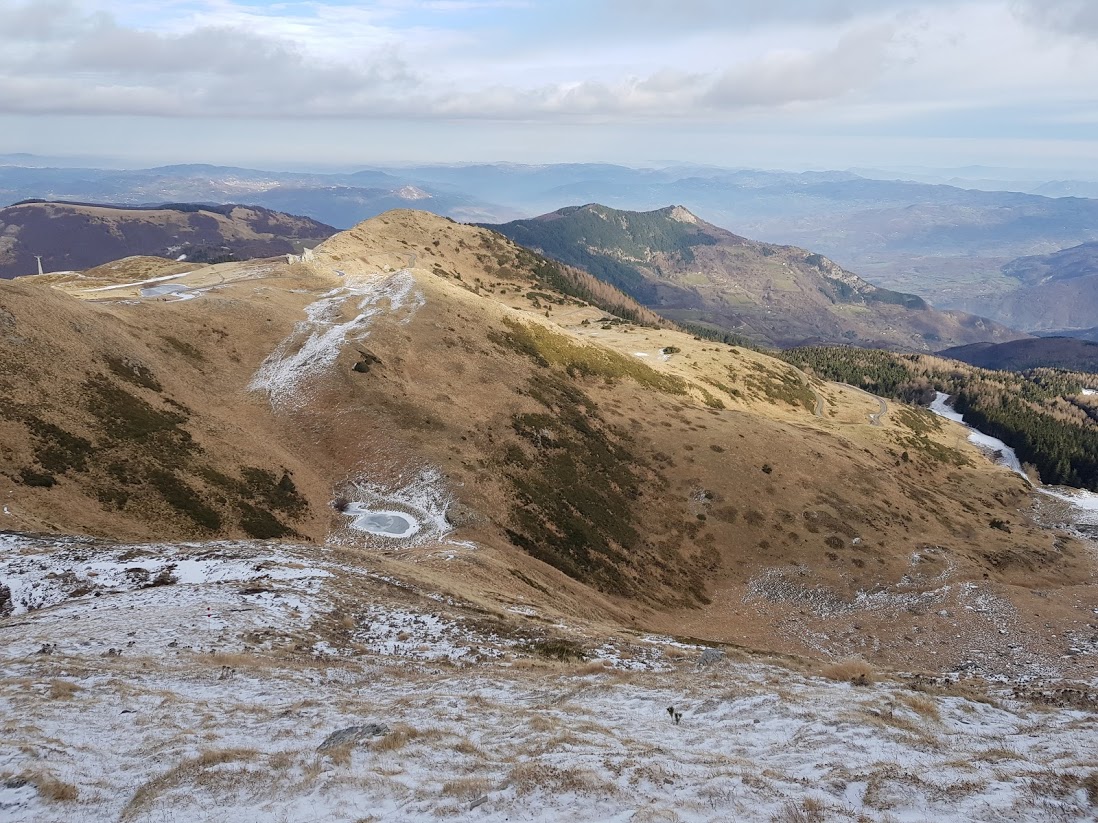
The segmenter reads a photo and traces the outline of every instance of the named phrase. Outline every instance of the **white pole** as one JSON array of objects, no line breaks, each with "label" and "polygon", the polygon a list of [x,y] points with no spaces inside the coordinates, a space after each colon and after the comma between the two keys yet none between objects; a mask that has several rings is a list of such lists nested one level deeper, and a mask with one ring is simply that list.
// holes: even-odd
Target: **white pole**
[{"label": "white pole", "polygon": [[38,255],[35,255],[37,262],[37,271],[38,275],[42,275],[43,273],[42,261],[42,257]]}]

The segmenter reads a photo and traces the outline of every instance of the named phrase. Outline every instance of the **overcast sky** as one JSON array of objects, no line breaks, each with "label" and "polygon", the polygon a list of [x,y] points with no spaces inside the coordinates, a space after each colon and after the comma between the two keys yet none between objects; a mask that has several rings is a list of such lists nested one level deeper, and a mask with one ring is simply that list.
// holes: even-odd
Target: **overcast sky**
[{"label": "overcast sky", "polygon": [[111,156],[128,163],[211,162],[266,166],[444,161],[609,161],[630,164],[700,162],[731,166],[802,168],[979,164],[1098,171],[1098,0],[380,0],[374,3],[321,0],[0,0],[0,152]]}]

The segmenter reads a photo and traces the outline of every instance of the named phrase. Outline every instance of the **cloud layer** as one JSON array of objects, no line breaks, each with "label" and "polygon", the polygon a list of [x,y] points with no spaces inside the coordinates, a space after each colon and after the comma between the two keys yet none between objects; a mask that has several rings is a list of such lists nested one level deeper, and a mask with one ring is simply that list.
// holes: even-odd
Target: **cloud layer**
[{"label": "cloud layer", "polygon": [[[219,0],[157,4],[168,13],[152,14],[150,3],[113,3],[98,11],[69,0],[0,0],[0,111],[8,113],[130,114],[181,117],[326,117],[379,118],[710,117],[812,104],[816,107],[882,99],[951,105],[973,91],[995,91],[1001,67],[1038,66],[1042,82],[1054,84],[1060,94],[1081,93],[1080,67],[1098,69],[1098,55],[1074,53],[1059,77],[1050,71],[1048,38],[1060,35],[1062,49],[1078,49],[1079,34],[1098,30],[1098,6],[1089,0],[954,3],[911,0],[773,0],[767,3],[719,0],[600,0],[581,4],[563,0],[551,14],[544,4],[466,0],[388,0],[366,8],[332,3],[281,3],[268,8]],[[974,26],[991,27],[1011,53],[994,54]],[[949,88],[932,84],[934,75],[957,71]]]},{"label": "cloud layer", "polygon": [[597,145],[612,144],[610,129],[650,127],[649,142],[722,128],[779,138],[798,134],[962,140],[984,138],[1098,141],[1093,77],[1098,76],[1098,4],[1091,0],[714,0],[376,0],[370,3],[332,0],[0,0],[0,122],[67,116],[185,121],[196,134],[200,123],[254,121],[448,125],[457,123],[603,127]]}]

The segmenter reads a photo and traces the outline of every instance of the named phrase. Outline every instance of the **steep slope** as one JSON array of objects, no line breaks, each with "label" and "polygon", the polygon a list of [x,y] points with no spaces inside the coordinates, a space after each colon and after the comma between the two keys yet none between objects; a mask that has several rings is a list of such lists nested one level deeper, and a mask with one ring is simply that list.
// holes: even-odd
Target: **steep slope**
[{"label": "steep slope", "polygon": [[1064,249],[1053,254],[1018,258],[1003,266],[1003,274],[1017,283],[1017,287],[996,301],[992,308],[996,316],[1018,327],[1037,332],[1060,331],[1074,329],[1084,330],[1092,326],[1098,314],[1098,241]]},{"label": "steep slope", "polygon": [[930,350],[945,344],[1010,339],[1023,336],[990,321],[957,312],[935,312],[918,296],[877,288],[822,256],[800,249],[751,241],[704,222],[679,205],[645,213],[620,211],[594,205],[567,208],[532,220],[515,221],[495,228],[513,240],[590,271],[625,291],[649,307],[674,320],[734,332],[770,345],[793,346],[810,340]]},{"label": "steep slope", "polygon": [[333,234],[335,229],[308,218],[297,217],[252,206],[223,206],[172,205],[146,208],[123,208],[73,203],[30,201],[0,209],[0,279],[32,274],[38,269],[35,255],[41,255],[45,272],[80,270],[128,256],[145,255],[202,262],[272,256],[300,251],[303,245],[313,246]]},{"label": "steep slope", "polygon": [[1037,368],[1055,368],[1073,371],[1098,373],[1098,342],[1070,337],[1040,337],[997,344],[983,343],[951,348],[938,352],[942,356],[958,360],[987,369],[1021,371]]},{"label": "steep slope", "polygon": [[[27,278],[0,284],[0,495],[5,529],[83,533],[130,539],[289,538],[388,558],[402,577],[489,609],[533,608],[550,620],[576,618],[802,653],[841,657],[854,652],[928,668],[961,664],[976,643],[990,666],[1012,671],[1038,658],[998,655],[999,647],[1046,621],[1073,618],[1098,605],[1088,587],[1092,563],[1078,542],[1040,527],[1028,513],[1028,487],[991,463],[950,426],[844,386],[817,381],[766,355],[624,321],[555,284],[552,266],[495,233],[417,212],[391,212],[331,238],[303,259],[223,264],[173,276],[169,295],[122,279],[128,269],[100,270],[96,286]],[[927,642],[904,641],[913,596],[946,614],[921,621]],[[1011,611],[1010,636],[998,633],[974,597]]]}]

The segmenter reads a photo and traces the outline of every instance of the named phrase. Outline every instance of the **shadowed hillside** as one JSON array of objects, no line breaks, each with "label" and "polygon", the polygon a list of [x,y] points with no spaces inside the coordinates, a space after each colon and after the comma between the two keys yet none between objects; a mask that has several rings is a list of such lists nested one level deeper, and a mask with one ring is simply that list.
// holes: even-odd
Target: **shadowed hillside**
[{"label": "shadowed hillside", "polygon": [[44,272],[82,270],[128,256],[146,255],[204,263],[272,256],[301,251],[303,246],[313,246],[335,233],[334,229],[311,219],[249,206],[206,206],[187,204],[143,208],[52,202],[30,201],[0,209],[0,279],[32,274],[38,270],[35,255],[41,255]]}]

